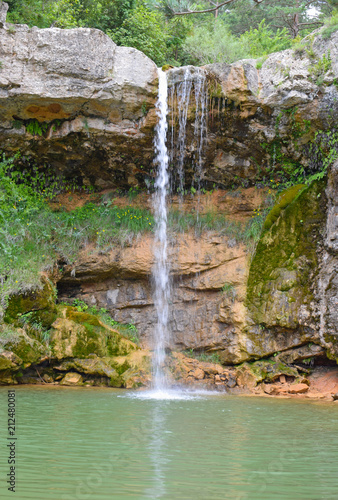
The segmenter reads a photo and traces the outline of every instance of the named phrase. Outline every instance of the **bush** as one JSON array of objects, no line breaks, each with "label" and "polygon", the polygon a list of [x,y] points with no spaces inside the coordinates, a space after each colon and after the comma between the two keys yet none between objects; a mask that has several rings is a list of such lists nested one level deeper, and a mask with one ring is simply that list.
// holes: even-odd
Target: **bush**
[{"label": "bush", "polygon": [[124,22],[121,28],[114,30],[107,30],[107,34],[119,45],[134,47],[143,52],[159,66],[162,66],[166,61],[167,45],[166,47],[167,34],[166,34],[164,18],[160,13],[151,11],[141,5],[132,11],[131,15]]}]

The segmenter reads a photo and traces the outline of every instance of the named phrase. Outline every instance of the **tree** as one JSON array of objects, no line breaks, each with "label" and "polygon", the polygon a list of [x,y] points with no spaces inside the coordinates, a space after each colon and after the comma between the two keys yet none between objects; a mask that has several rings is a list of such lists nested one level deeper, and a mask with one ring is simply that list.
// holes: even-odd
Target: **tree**
[{"label": "tree", "polygon": [[[313,19],[309,14],[310,7],[316,7],[320,13],[328,4],[325,0],[228,0],[225,1],[213,0],[202,1],[197,3],[192,0],[162,0],[158,5],[165,13],[169,18],[175,16],[185,16],[195,14],[201,14],[214,12],[219,14],[220,8],[222,17],[237,18],[237,22],[240,26],[237,30],[231,27],[231,23],[229,21],[229,29],[233,32],[242,33],[248,30],[252,27],[257,27],[260,22],[264,19],[276,29],[280,29],[287,28],[293,38],[297,37],[300,31],[317,27],[323,24],[321,18]],[[338,0],[328,0],[332,3],[337,3]]]},{"label": "tree", "polygon": [[[209,13],[214,12],[216,19],[220,9],[225,6],[227,6],[237,1],[235,0],[226,0],[222,1],[208,0],[200,3],[196,5],[196,1],[195,3],[194,0],[162,0],[159,5],[164,11],[168,17],[177,16],[184,16],[188,15],[197,14]],[[251,0],[255,3],[258,4],[264,0]]]},{"label": "tree", "polygon": [[132,11],[130,16],[126,19],[120,28],[116,30],[107,30],[107,34],[119,45],[135,47],[143,52],[155,62],[159,66],[165,64],[166,60],[167,48],[166,43],[168,36],[166,32],[165,20],[161,13],[149,10],[143,3],[139,3],[137,7]]}]

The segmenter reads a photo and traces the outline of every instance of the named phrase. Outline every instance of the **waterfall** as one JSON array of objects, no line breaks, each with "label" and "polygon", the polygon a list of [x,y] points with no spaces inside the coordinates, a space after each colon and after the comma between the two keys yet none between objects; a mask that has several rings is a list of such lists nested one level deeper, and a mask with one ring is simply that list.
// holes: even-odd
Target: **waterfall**
[{"label": "waterfall", "polygon": [[[171,85],[169,95],[171,113],[170,117],[171,123],[169,143],[171,147],[169,153],[167,148],[168,116],[168,89],[167,74],[158,68],[159,86],[158,97],[156,108],[159,120],[155,130],[154,146],[156,155],[155,162],[157,169],[155,184],[155,190],[152,200],[155,222],[154,263],[152,270],[152,279],[154,286],[154,301],[157,318],[153,338],[154,342],[153,367],[153,385],[156,391],[160,391],[167,388],[168,384],[164,369],[165,356],[165,347],[170,344],[169,317],[169,307],[171,294],[170,277],[170,265],[168,259],[167,210],[167,197],[170,189],[169,168],[169,154],[173,170],[177,173],[178,181],[177,189],[182,196],[185,188],[185,164],[187,147],[193,152],[193,174],[192,183],[197,182],[197,188],[199,193],[202,176],[203,158],[203,149],[206,137],[207,93],[206,77],[203,70],[188,67],[183,69],[184,73],[182,80]],[[187,146],[187,122],[192,93],[194,93],[195,111],[195,116],[193,137]],[[176,135],[174,123],[177,116],[178,130]]]},{"label": "waterfall", "polygon": [[168,328],[169,312],[170,287],[169,274],[169,265],[167,255],[167,211],[166,200],[168,192],[169,181],[168,170],[168,155],[166,143],[167,133],[167,123],[168,105],[167,100],[168,90],[166,73],[158,68],[159,85],[158,99],[156,105],[159,121],[155,131],[155,139],[154,143],[156,155],[155,161],[157,165],[157,174],[155,184],[155,192],[153,198],[153,206],[155,221],[155,234],[154,263],[152,275],[155,287],[154,296],[155,307],[157,315],[157,322],[154,334],[153,379],[155,389],[161,389],[165,388],[167,384],[163,366],[165,359],[165,346],[169,336]]},{"label": "waterfall", "polygon": [[[207,81],[204,69],[188,66],[184,68],[174,69],[169,71],[170,86],[169,89],[169,106],[171,110],[170,118],[171,124],[169,145],[170,143],[170,162],[172,165],[173,179],[172,180],[178,193],[182,195],[184,194],[186,182],[185,176],[185,172],[190,170],[192,174],[191,186],[199,191],[201,186],[201,182],[203,175],[203,153],[206,140],[207,122],[207,106],[208,100]],[[187,126],[189,110],[189,105],[191,110],[195,104],[195,119],[192,125],[194,130],[190,137],[187,135]]]}]

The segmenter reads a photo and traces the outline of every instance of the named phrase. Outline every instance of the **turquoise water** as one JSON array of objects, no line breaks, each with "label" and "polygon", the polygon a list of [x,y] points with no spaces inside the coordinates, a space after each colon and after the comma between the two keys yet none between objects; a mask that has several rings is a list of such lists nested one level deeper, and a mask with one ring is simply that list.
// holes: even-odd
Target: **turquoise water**
[{"label": "turquoise water", "polygon": [[16,387],[17,437],[16,454],[17,480],[15,493],[8,492],[5,478],[8,471],[7,458],[7,388],[0,388],[0,500],[14,499],[57,500],[160,499],[243,500],[324,500],[338,499],[338,408],[336,404],[307,401],[283,400],[215,395],[202,395],[186,400],[165,400],[139,399],[131,393],[111,389],[75,388]]}]

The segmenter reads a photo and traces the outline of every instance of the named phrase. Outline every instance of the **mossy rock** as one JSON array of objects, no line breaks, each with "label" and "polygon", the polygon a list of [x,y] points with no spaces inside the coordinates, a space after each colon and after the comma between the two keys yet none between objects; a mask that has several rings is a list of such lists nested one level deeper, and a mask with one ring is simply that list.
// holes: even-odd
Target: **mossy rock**
[{"label": "mossy rock", "polygon": [[265,381],[266,382],[272,382],[279,378],[282,375],[297,378],[299,375],[298,371],[294,368],[286,365],[280,362],[276,362],[272,360],[261,360],[251,363],[245,362],[237,367],[236,378],[238,385],[253,389],[258,383]]},{"label": "mossy rock", "polygon": [[[41,359],[49,355],[49,349],[36,340],[29,337],[23,329],[17,329],[16,334],[7,338],[1,338],[1,348],[2,352],[0,354],[0,369],[12,368],[15,371],[19,367],[26,368],[34,364],[39,363]],[[13,364],[9,367],[4,365],[8,364],[8,360]]]},{"label": "mossy rock", "polygon": [[324,190],[325,186],[325,181],[317,181],[305,188],[301,184],[285,192],[272,210],[272,215],[268,218],[250,266],[247,289],[246,304],[253,323],[267,327],[280,327],[294,329],[298,328],[299,324],[298,314],[302,306],[308,307],[313,297],[311,285],[318,270],[317,246],[322,242],[322,233],[325,226],[326,216],[326,198]]},{"label": "mossy rock", "polygon": [[134,343],[122,337],[119,332],[101,322],[97,316],[88,313],[78,312],[75,308],[68,306],[58,306],[58,313],[57,318],[53,324],[50,339],[50,343],[53,355],[58,359],[69,358],[87,358],[89,355],[94,354],[100,357],[119,355],[125,355],[139,348]]},{"label": "mossy rock", "polygon": [[265,220],[263,228],[263,232],[267,231],[277,220],[280,215],[282,210],[284,209],[291,203],[295,200],[302,190],[306,188],[306,185],[302,184],[298,184],[300,185],[293,186],[286,190],[281,193],[277,201],[274,206],[270,211]]},{"label": "mossy rock", "polygon": [[29,322],[41,323],[44,328],[48,329],[54,321],[56,317],[56,306],[55,302],[56,296],[56,292],[54,286],[46,277],[42,277],[41,289],[36,289],[32,291],[12,296],[9,300],[7,309],[5,310],[4,321],[8,323],[17,324],[21,316],[28,313],[32,313],[29,318]]}]

